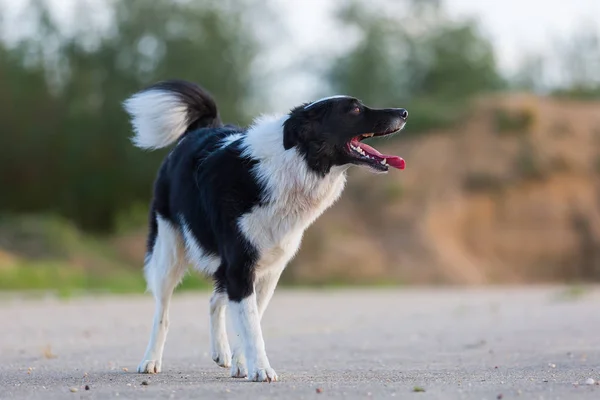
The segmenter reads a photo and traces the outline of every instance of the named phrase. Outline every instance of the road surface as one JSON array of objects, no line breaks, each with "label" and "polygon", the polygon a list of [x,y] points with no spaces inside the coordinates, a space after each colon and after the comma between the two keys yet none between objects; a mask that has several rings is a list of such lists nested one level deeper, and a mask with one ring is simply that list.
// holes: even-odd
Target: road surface
[{"label": "road surface", "polygon": [[263,323],[269,358],[281,381],[276,383],[255,383],[228,377],[228,370],[219,368],[210,358],[208,343],[208,293],[179,295],[173,300],[170,326],[161,375],[141,375],[134,372],[147,343],[153,309],[151,296],[78,298],[68,300],[0,298],[0,399],[101,399],[105,398],[166,399],[318,399],[322,398],[375,399],[399,398],[404,399],[600,399],[600,386],[589,383],[600,380],[600,288],[582,291],[555,287],[538,288],[420,289],[386,289],[315,291],[307,290],[277,290]]}]

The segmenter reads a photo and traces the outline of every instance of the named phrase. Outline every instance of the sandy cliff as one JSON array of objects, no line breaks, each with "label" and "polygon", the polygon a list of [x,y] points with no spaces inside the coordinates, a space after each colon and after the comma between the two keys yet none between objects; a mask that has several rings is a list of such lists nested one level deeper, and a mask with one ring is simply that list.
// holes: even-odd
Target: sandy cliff
[{"label": "sandy cliff", "polygon": [[401,154],[407,161],[407,169],[380,176],[353,169],[343,198],[308,231],[302,249],[287,274],[286,279],[314,282],[330,280],[374,282],[391,280],[409,283],[455,283],[542,282],[559,280],[600,279],[600,104],[538,98],[530,95],[503,96],[480,101],[463,124],[450,131],[442,131],[410,139],[385,142],[377,145],[387,153]]}]

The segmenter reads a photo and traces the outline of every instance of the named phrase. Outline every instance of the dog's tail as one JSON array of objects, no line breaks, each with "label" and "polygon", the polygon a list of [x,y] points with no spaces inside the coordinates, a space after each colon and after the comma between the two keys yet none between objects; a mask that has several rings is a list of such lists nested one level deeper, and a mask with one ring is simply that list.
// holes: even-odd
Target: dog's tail
[{"label": "dog's tail", "polygon": [[215,102],[211,95],[200,87],[190,82],[179,80],[170,80],[157,83],[133,95],[123,103],[125,109],[131,117],[131,121],[135,135],[132,139],[133,143],[138,147],[151,150],[165,147],[171,144],[189,130],[205,127],[218,127],[222,125]]}]

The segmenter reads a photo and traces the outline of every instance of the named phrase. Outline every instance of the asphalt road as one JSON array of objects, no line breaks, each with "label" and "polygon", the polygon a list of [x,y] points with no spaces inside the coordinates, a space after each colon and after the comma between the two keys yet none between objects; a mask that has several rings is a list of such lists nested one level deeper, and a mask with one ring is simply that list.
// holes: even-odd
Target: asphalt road
[{"label": "asphalt road", "polygon": [[[101,399],[105,398],[288,399],[349,398],[456,399],[600,399],[600,386],[585,384],[588,379],[600,380],[600,288],[583,292],[561,288],[540,288],[353,290],[316,291],[298,290],[278,290],[265,316],[263,327],[270,359],[281,380],[276,383],[255,383],[228,377],[228,370],[219,368],[210,358],[208,343],[208,294],[188,294],[177,296],[172,305],[170,331],[166,346],[162,373],[158,375],[140,375],[134,372],[146,346],[153,308],[151,296],[81,298],[66,300],[0,298],[0,399]],[[426,392],[414,392],[416,386]]]}]

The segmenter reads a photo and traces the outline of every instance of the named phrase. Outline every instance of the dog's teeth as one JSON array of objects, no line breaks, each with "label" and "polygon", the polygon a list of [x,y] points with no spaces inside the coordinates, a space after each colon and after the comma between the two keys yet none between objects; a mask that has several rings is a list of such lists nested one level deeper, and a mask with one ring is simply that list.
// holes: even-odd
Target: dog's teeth
[{"label": "dog's teeth", "polygon": [[387,160],[385,159],[384,159],[380,162],[382,165],[386,165],[387,164]]}]

